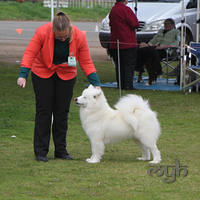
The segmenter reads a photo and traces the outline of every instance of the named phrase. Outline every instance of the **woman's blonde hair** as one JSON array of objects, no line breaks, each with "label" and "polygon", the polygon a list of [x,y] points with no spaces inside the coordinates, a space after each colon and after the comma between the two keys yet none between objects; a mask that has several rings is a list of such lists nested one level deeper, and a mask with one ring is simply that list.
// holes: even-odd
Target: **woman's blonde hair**
[{"label": "woman's blonde hair", "polygon": [[70,18],[63,12],[59,11],[60,12],[57,12],[53,20],[53,31],[55,32],[59,32],[67,30],[69,30],[69,39],[71,43],[72,37],[72,31],[73,31]]}]

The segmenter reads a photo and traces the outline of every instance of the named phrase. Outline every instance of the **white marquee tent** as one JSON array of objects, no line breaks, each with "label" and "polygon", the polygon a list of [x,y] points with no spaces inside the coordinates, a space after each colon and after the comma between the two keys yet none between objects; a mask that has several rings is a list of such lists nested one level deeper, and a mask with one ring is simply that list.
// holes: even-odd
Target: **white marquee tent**
[{"label": "white marquee tent", "polygon": [[[181,91],[186,85],[186,70],[185,47],[185,41],[186,33],[184,32],[185,14],[185,9],[186,5],[185,4],[185,0],[182,0],[182,18],[181,35],[181,68],[180,87]],[[200,0],[197,0],[197,9],[196,26],[196,42],[199,42],[200,36],[199,37],[200,32],[199,27],[200,29]],[[51,20],[53,20],[54,14],[54,8],[53,4],[54,0],[51,0]],[[134,8],[137,15],[137,0],[135,0],[135,8]],[[59,0],[57,0],[58,3]]]}]

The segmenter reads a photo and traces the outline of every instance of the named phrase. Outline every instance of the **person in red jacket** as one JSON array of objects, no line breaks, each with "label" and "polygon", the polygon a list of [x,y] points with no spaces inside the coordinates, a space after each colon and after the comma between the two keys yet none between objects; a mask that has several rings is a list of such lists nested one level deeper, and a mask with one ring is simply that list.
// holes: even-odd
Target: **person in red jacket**
[{"label": "person in red jacket", "polygon": [[73,159],[66,150],[66,136],[68,125],[68,114],[70,106],[70,102],[73,94],[73,90],[77,74],[77,60],[82,70],[87,77],[89,82],[95,86],[100,86],[100,81],[96,73],[96,70],[90,56],[85,34],[76,27],[72,25],[68,16],[62,12],[58,12],[54,18],[53,22],[45,24],[38,28],[26,49],[22,60],[19,75],[17,82],[18,85],[23,88],[26,86],[26,81],[30,69],[32,72],[32,80],[36,101],[36,111],[34,135],[34,151],[37,161],[47,162],[48,160],[47,156],[49,149],[49,145],[51,130],[51,124],[53,119],[52,131],[55,148],[54,157],[62,159],[71,160]]},{"label": "person in red jacket", "polygon": [[[129,90],[136,89],[133,87],[133,83],[134,69],[136,64],[137,50],[137,43],[135,30],[139,27],[139,23],[137,18],[136,16],[131,9],[127,6],[128,0],[116,0],[115,4],[112,8],[110,12],[109,17],[110,22],[109,23],[111,28],[110,45],[110,54],[114,61],[116,68],[116,77],[119,88],[119,83],[121,83],[121,88],[124,89]],[[119,77],[118,54],[117,50],[117,41],[119,41],[120,75],[120,80]]]}]

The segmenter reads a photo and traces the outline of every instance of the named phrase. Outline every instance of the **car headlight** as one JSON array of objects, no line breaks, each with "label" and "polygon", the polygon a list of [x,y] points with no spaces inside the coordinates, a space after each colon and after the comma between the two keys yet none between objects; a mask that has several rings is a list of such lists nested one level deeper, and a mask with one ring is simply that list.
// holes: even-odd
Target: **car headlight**
[{"label": "car headlight", "polygon": [[146,24],[141,31],[149,32],[153,31],[157,31],[162,28],[164,27],[164,20],[158,20],[160,21],[155,21],[149,24]]},{"label": "car headlight", "polygon": [[101,30],[104,31],[105,31],[109,32],[110,30],[109,21],[106,17],[102,22],[101,26]]}]

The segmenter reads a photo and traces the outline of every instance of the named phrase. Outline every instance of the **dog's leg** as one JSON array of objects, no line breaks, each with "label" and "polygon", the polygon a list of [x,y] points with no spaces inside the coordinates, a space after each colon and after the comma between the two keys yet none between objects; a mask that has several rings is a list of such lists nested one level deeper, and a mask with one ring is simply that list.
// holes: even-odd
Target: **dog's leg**
[{"label": "dog's leg", "polygon": [[148,163],[152,164],[156,164],[161,162],[161,155],[159,150],[158,149],[156,144],[155,144],[151,146],[150,149],[152,153],[153,156],[153,160]]},{"label": "dog's leg", "polygon": [[144,161],[149,160],[150,160],[151,157],[149,148],[148,148],[140,142],[138,141],[135,143],[138,144],[139,148],[140,147],[142,151],[142,157],[139,157],[136,159]]},{"label": "dog's leg", "polygon": [[142,149],[142,157],[139,157],[136,159],[144,161],[150,160],[150,150],[147,148],[143,146]]},{"label": "dog's leg", "polygon": [[89,158],[85,160],[89,163],[96,163],[100,162],[101,158],[101,157],[104,153],[104,149],[105,147],[103,141],[96,141],[96,139],[94,143],[94,141],[91,141],[92,154],[93,155]]}]

